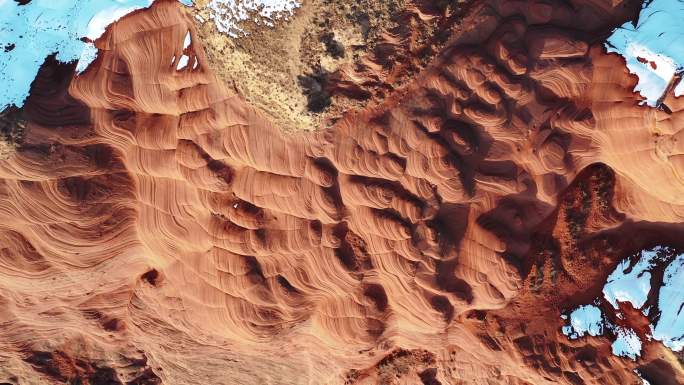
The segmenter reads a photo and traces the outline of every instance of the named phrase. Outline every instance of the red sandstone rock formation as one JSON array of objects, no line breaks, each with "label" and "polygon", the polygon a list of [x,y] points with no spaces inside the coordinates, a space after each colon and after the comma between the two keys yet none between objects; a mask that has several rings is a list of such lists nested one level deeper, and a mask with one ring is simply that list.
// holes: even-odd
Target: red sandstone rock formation
[{"label": "red sandstone rock formation", "polygon": [[472,6],[463,30],[456,31],[442,53],[405,88],[395,91],[380,106],[349,113],[328,131],[285,135],[214,76],[206,63],[200,40],[193,36],[190,63],[200,63],[177,72],[170,59],[180,56],[186,31],[195,32],[191,17],[174,2],[161,1],[114,24],[99,42],[100,57],[85,73],[72,79],[73,68],[49,60],[39,74],[26,107],[28,122],[23,148],[0,165],[0,381],[21,384],[71,383],[92,384],[630,384],[639,381],[633,368],[662,383],[683,383],[679,363],[658,342],[645,342],[643,357],[636,362],[612,356],[608,336],[568,341],[560,332],[560,313],[599,294],[606,276],[625,254],[659,242],[683,247],[684,185],[681,178],[684,140],[678,141],[684,120],[682,101],[671,97],[664,101],[671,113],[641,106],[632,91],[635,82],[618,56],[605,54],[601,40],[609,30],[635,15],[639,4],[578,1],[551,3],[493,0]]}]

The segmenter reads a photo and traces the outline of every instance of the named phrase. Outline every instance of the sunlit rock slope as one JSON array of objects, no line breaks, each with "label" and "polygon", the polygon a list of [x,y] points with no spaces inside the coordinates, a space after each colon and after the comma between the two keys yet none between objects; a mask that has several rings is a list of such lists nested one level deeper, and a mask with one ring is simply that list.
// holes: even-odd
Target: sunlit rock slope
[{"label": "sunlit rock slope", "polygon": [[[85,72],[74,78],[74,67],[49,58],[40,70],[24,108],[27,123],[21,148],[0,165],[0,382],[15,384],[569,384],[633,384],[644,378],[655,384],[683,384],[679,359],[658,341],[644,341],[643,353],[636,361],[611,355],[611,335],[567,339],[560,314],[599,296],[606,278],[626,254],[658,244],[684,247],[684,156],[682,100],[666,97],[667,110],[641,106],[633,91],[636,81],[619,56],[606,54],[602,42],[612,29],[638,14],[640,3],[612,1],[488,1],[472,4],[464,22],[429,66],[377,107],[349,112],[330,129],[287,135],[244,101],[232,86],[220,83],[208,66],[189,11],[176,2],[164,1],[120,19],[98,40],[99,56]],[[172,59],[184,55],[190,64],[178,71]],[[183,49],[188,31],[193,44]]]}]

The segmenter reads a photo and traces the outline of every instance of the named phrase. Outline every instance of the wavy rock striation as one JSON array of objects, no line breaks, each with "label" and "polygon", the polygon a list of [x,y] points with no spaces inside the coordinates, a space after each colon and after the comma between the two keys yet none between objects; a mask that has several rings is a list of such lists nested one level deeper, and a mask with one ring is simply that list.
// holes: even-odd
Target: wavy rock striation
[{"label": "wavy rock striation", "polygon": [[[681,247],[684,209],[680,136],[684,104],[678,99],[665,99],[669,112],[640,106],[632,91],[635,82],[618,56],[605,54],[599,37],[637,13],[639,4],[579,1],[549,3],[494,0],[475,6],[435,61],[404,88],[392,93],[380,107],[349,113],[329,130],[285,135],[212,75],[189,13],[176,3],[164,1],[124,18],[98,40],[99,58],[86,72],[70,81],[74,68],[48,59],[35,81],[25,112],[28,122],[21,149],[0,165],[0,380],[8,383],[159,384],[621,384],[637,381],[636,368],[644,375],[681,377],[679,362],[657,342],[646,342],[639,362],[612,356],[607,336],[568,341],[561,333],[561,312],[597,296],[608,273],[626,253],[659,242]],[[171,59],[184,53],[199,63],[177,71]],[[192,45],[182,52],[185,33],[193,35]]]}]

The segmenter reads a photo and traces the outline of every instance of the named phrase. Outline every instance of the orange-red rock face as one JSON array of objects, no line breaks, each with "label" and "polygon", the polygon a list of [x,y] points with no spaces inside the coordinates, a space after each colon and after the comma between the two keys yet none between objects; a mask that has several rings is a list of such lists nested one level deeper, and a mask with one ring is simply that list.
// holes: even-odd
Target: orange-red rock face
[{"label": "orange-red rock face", "polygon": [[657,342],[645,342],[643,357],[637,363],[610,355],[610,341],[605,336],[569,342],[560,332],[560,312],[596,296],[609,272],[626,253],[658,242],[680,246],[684,205],[679,133],[683,123],[681,100],[666,99],[672,114],[638,105],[623,61],[600,48],[602,35],[634,14],[637,4],[494,1],[474,6],[463,28],[455,33],[444,52],[407,87],[394,93],[380,107],[350,113],[330,130],[286,135],[214,77],[207,65],[199,39],[191,39],[199,67],[176,71],[170,58],[180,56],[186,31],[195,32],[191,17],[176,3],[162,1],[113,25],[100,43],[100,57],[90,69],[70,82],[72,69],[49,61],[38,76],[26,108],[29,124],[22,149],[0,166],[0,381],[24,384],[66,383],[102,384],[624,384],[638,381],[634,367],[680,382],[679,364]]}]

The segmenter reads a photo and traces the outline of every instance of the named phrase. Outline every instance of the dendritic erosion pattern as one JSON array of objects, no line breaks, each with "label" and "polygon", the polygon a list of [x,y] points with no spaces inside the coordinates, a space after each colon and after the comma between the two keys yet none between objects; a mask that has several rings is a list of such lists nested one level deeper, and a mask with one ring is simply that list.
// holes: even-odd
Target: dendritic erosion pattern
[{"label": "dendritic erosion pattern", "polygon": [[[604,279],[625,254],[659,242],[680,247],[684,214],[684,140],[677,141],[684,123],[682,101],[667,97],[661,110],[640,106],[632,90],[636,82],[617,55],[607,55],[601,45],[606,33],[638,14],[640,3],[612,1],[490,1],[475,6],[430,66],[377,107],[348,113],[328,130],[285,134],[212,74],[190,15],[176,2],[160,1],[115,23],[97,43],[100,55],[87,71],[72,79],[74,67],[48,58],[34,83],[23,114],[27,122],[20,148],[0,164],[0,381],[15,384],[75,383],[86,384],[626,384],[659,376],[681,384],[678,359],[656,342],[644,341],[644,353],[637,361],[611,356],[608,336],[569,341],[561,332],[562,312],[599,295]],[[171,60],[184,54],[199,63],[177,71]],[[182,46],[189,31],[193,45]]]}]

